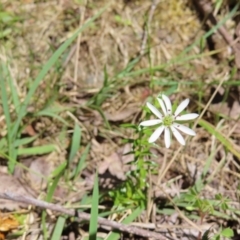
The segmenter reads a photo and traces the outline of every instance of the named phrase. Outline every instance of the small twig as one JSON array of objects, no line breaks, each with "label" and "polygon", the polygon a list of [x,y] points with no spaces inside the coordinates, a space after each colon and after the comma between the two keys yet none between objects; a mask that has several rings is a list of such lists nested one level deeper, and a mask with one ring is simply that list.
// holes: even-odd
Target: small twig
[{"label": "small twig", "polygon": [[150,24],[152,20],[154,12],[158,3],[158,0],[153,0],[152,3],[151,7],[149,11],[149,14],[147,22],[146,22],[144,31],[143,36],[140,52],[141,57],[145,52],[146,45],[147,41],[147,37],[149,33],[149,30]]},{"label": "small twig", "polygon": [[[72,216],[76,216],[75,214],[75,210],[67,209],[60,205],[50,203],[30,197],[16,194],[13,193],[8,191],[4,191],[6,192],[0,193],[0,198],[11,200],[17,202],[21,202],[27,204],[36,206],[44,209],[48,209]],[[126,232],[132,234],[133,234],[144,237],[157,239],[158,240],[164,240],[168,239],[161,234],[156,232],[154,232],[145,230],[134,226],[128,225],[123,224],[100,217],[98,217],[98,222],[101,227],[105,228],[107,225],[108,229],[109,227],[113,230],[118,230],[122,232]],[[89,221],[91,216],[87,213],[82,212],[78,212],[78,220],[80,221],[82,220]]]}]

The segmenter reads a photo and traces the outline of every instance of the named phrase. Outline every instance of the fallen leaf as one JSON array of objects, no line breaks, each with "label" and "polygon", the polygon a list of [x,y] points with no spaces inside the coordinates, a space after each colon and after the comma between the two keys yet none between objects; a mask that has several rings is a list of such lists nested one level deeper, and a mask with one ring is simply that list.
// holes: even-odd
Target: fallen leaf
[{"label": "fallen leaf", "polygon": [[37,192],[45,188],[47,184],[46,178],[49,176],[54,169],[54,165],[53,161],[51,161],[50,157],[54,155],[50,154],[47,158],[46,156],[35,158],[30,158],[26,159],[21,163],[25,166],[26,166],[27,170],[19,166],[16,167],[13,175],[19,179],[27,179],[28,185],[30,187],[35,191]]},{"label": "fallen leaf", "polygon": [[19,222],[11,215],[1,215],[0,213],[0,232],[7,232],[11,230],[15,229],[19,226]]},{"label": "fallen leaf", "polygon": [[[5,184],[0,184],[0,193],[3,193],[7,191],[16,193],[17,194],[28,196],[32,196],[26,189],[22,183],[20,183],[18,179],[11,175],[3,173],[1,173],[0,178],[0,182]],[[0,209],[15,210],[20,208],[21,207],[28,206],[25,204],[16,202],[9,200],[4,199],[0,199]]]},{"label": "fallen leaf", "polygon": [[19,223],[12,215],[0,214],[0,240],[4,240],[5,239],[5,235],[10,231],[14,229],[18,228],[19,224]]},{"label": "fallen leaf", "polygon": [[137,112],[139,111],[139,108],[135,107],[133,108],[127,108],[120,112],[118,112],[115,114],[111,114],[106,112],[104,113],[106,117],[109,121],[116,122],[125,120],[132,116]]},{"label": "fallen leaf", "polygon": [[115,152],[111,154],[111,156],[107,157],[111,159],[110,164],[108,169],[111,174],[121,180],[125,180],[126,178],[123,167],[123,164],[121,159],[119,155]]},{"label": "fallen leaf", "polygon": [[108,169],[110,173],[110,174],[118,178],[119,179],[123,180],[126,178],[123,169],[123,164],[119,155],[115,152],[113,152],[110,156],[104,157],[104,159],[99,166],[98,170],[100,174],[104,174]]}]

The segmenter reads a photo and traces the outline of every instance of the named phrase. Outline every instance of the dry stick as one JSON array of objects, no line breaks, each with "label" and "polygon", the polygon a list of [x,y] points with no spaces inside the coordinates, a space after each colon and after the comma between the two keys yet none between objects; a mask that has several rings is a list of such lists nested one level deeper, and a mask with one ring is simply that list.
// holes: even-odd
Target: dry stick
[{"label": "dry stick", "polygon": [[158,0],[153,0],[152,3],[149,13],[149,16],[147,22],[145,26],[145,29],[143,34],[143,38],[140,51],[140,55],[142,56],[145,52],[146,45],[147,41],[147,38],[149,31],[150,24],[152,20],[154,12],[158,3]]},{"label": "dry stick", "polygon": [[[22,195],[19,195],[9,191],[4,191],[6,192],[0,193],[0,198],[11,200],[17,202],[21,202],[27,204],[36,206],[44,209],[48,209],[72,216],[75,216],[76,211],[69,209],[67,209],[60,205],[50,203],[30,197]],[[132,234],[138,235],[143,237],[152,238],[159,240],[166,240],[168,239],[161,234],[156,232],[154,232],[145,230],[134,226],[128,225],[126,225],[100,217],[98,217],[98,222],[104,229],[104,226],[110,227],[112,229],[118,230],[122,232],[126,232]],[[91,215],[87,213],[82,212],[78,212],[78,221],[83,220],[90,221],[90,219]]]},{"label": "dry stick", "polygon": [[[77,41],[76,51],[74,69],[74,80],[75,84],[77,82],[79,67],[78,68],[79,64],[79,56],[81,44],[81,35],[82,37],[81,32],[78,36]],[[85,5],[83,9],[81,12],[81,8],[79,8],[80,16],[81,14],[79,22],[79,26],[80,28],[83,24],[85,13]],[[77,89],[77,85],[74,85],[75,90]]]}]

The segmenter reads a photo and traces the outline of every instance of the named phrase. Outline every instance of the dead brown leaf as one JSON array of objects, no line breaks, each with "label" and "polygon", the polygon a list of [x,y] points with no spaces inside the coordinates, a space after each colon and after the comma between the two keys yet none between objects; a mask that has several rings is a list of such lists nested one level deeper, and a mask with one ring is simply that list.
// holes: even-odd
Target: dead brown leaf
[{"label": "dead brown leaf", "polygon": [[[8,174],[2,173],[1,172],[0,178],[0,182],[5,184],[0,184],[0,192],[3,193],[6,191],[13,192],[18,194],[27,196],[31,196],[31,194],[25,189],[24,185],[19,182],[14,176]],[[21,203],[14,202],[9,200],[1,199],[0,200],[0,209],[2,209],[15,210],[20,208],[26,206],[25,204]]]},{"label": "dead brown leaf", "polygon": [[119,155],[115,152],[114,152],[109,156],[105,157],[103,162],[100,164],[99,169],[98,168],[100,174],[104,174],[108,169],[110,173],[111,173],[111,175],[115,176],[119,179],[123,180],[126,178],[123,169],[123,164],[121,159]]},{"label": "dead brown leaf", "polygon": [[136,108],[127,108],[121,111],[116,113],[117,114],[110,114],[106,112],[105,113],[106,118],[110,121],[114,122],[126,120],[127,119],[140,110],[138,109],[140,108],[134,107]]},{"label": "dead brown leaf", "polygon": [[47,183],[46,184],[46,179],[51,173],[54,169],[54,163],[48,157],[44,156],[43,157],[35,158],[30,158],[23,161],[21,162],[30,170],[26,170],[21,167],[22,166],[17,166],[13,175],[22,181],[26,181],[27,182],[29,187],[30,187],[36,191],[39,191],[45,188]]},{"label": "dead brown leaf", "polygon": [[7,232],[11,230],[15,229],[19,226],[19,222],[11,215],[4,215],[6,214],[2,215],[0,213],[0,232]]}]

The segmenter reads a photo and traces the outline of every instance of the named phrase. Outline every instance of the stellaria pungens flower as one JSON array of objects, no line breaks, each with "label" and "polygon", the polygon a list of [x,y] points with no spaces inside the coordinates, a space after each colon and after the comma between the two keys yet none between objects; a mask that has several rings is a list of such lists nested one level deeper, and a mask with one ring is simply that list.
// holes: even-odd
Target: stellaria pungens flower
[{"label": "stellaria pungens flower", "polygon": [[145,127],[159,125],[155,131],[153,132],[148,141],[151,143],[155,142],[159,138],[164,130],[164,136],[165,144],[166,148],[169,148],[171,143],[171,133],[173,134],[180,144],[185,145],[185,141],[179,130],[184,133],[193,136],[197,135],[193,130],[179,123],[179,122],[183,121],[187,121],[196,119],[199,115],[195,113],[180,115],[181,112],[187,107],[189,103],[189,99],[186,99],[179,104],[174,113],[172,111],[172,105],[170,99],[166,95],[162,94],[160,98],[157,98],[163,112],[163,114],[154,106],[148,102],[146,103],[148,107],[151,111],[158,119],[149,120],[141,122],[140,125]]}]

